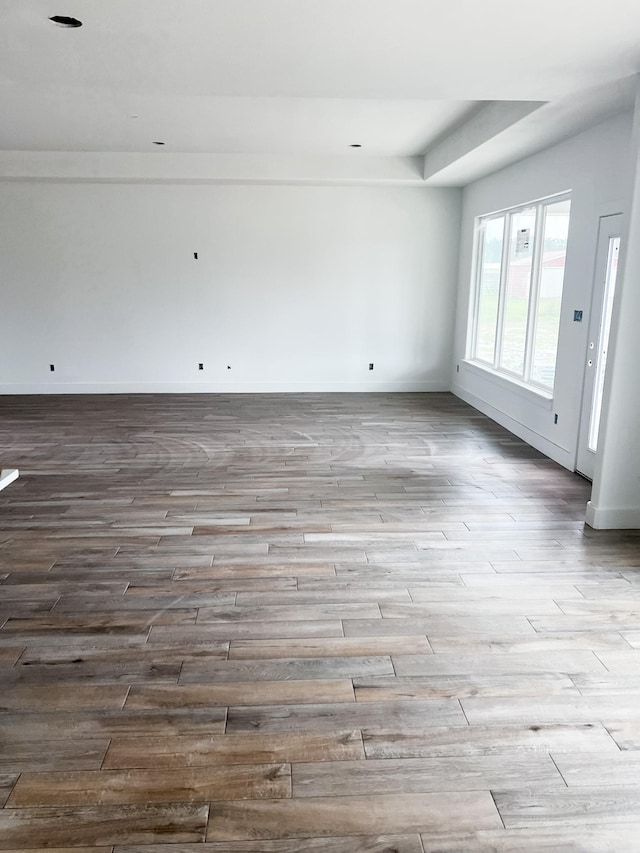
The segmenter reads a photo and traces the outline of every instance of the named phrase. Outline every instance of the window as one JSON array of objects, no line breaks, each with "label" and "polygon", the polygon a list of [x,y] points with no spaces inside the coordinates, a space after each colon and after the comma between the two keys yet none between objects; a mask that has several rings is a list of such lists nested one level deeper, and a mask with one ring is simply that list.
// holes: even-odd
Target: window
[{"label": "window", "polygon": [[616,284],[621,237],[609,237],[609,243],[606,274],[604,286],[604,301],[598,338],[597,362],[588,439],[588,448],[593,452],[597,452],[602,407],[608,347],[612,321],[613,305]]},{"label": "window", "polygon": [[570,211],[570,198],[566,195],[525,205],[478,219],[478,249],[474,312],[472,326],[471,359],[508,376],[548,391],[553,390],[560,319],[562,293]]}]

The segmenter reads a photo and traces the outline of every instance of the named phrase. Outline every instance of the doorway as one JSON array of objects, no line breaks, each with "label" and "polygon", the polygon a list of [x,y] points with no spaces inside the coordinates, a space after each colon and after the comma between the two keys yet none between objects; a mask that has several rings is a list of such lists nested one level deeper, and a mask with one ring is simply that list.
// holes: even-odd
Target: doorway
[{"label": "doorway", "polygon": [[595,267],[594,283],[588,333],[588,339],[576,467],[576,471],[592,481],[597,457],[603,396],[613,308],[618,273],[623,227],[623,214],[600,217]]}]

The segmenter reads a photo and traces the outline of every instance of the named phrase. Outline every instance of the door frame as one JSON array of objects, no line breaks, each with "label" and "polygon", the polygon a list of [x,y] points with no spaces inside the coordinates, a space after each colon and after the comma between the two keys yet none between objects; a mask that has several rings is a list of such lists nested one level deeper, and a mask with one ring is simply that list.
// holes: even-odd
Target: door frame
[{"label": "door frame", "polygon": [[[624,249],[625,229],[625,216],[620,210],[599,217],[588,323],[583,365],[583,383],[576,452],[575,471],[589,480],[593,479],[597,451],[590,450],[588,444],[594,392],[598,361],[592,358],[593,352],[599,354],[600,330],[604,305],[605,287],[607,276],[610,242],[612,238],[619,237],[621,241],[619,254],[616,287],[618,287]],[[614,292],[614,305],[617,296]]]}]

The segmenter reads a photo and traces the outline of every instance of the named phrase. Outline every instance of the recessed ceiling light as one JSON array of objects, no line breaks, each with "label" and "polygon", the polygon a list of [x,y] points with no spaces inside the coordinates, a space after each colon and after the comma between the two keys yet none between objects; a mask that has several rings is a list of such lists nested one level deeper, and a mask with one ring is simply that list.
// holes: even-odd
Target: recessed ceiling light
[{"label": "recessed ceiling light", "polygon": [[165,142],[161,141],[153,141],[153,144],[157,146],[164,146],[165,144]]},{"label": "recessed ceiling light", "polygon": [[66,16],[56,15],[49,18],[50,21],[59,26],[66,28],[78,28],[83,25],[81,21],[75,18]]}]

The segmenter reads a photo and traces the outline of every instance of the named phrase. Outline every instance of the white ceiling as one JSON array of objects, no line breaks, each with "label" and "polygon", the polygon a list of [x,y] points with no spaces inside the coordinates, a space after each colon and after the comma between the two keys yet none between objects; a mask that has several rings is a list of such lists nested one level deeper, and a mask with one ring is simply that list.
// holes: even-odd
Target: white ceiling
[{"label": "white ceiling", "polygon": [[[490,101],[547,101],[557,105],[542,136],[548,145],[549,131],[565,104],[572,114],[572,128],[612,108],[591,94],[640,70],[640,3],[636,0],[610,0],[606,5],[575,0],[536,0],[535,5],[503,0],[209,0],[0,0],[0,149],[14,151],[82,151],[223,154],[248,154],[404,157],[421,155]],[[77,16],[84,27],[66,31],[47,20],[52,15]],[[167,143],[161,150],[153,146],[154,139]]]},{"label": "white ceiling", "polygon": [[168,150],[191,153],[346,154],[351,143],[363,144],[368,154],[383,156],[409,156],[424,152],[435,138],[468,113],[471,102],[448,101],[299,98],[278,98],[172,95],[125,95],[112,90],[100,91],[63,86],[24,87],[0,81],[0,101],[3,115],[17,116],[18,120],[0,125],[0,148],[9,150],[150,151],[153,140],[165,141]]}]

